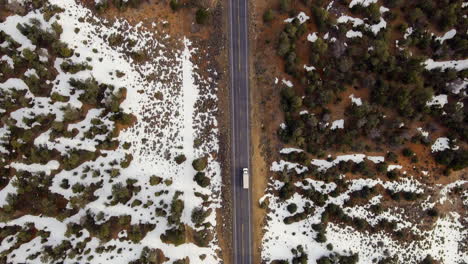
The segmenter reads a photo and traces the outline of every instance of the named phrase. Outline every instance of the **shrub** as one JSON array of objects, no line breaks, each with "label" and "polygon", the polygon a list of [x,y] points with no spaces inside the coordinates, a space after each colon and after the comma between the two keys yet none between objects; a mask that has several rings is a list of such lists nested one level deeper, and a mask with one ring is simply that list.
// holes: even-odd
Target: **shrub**
[{"label": "shrub", "polygon": [[330,264],[334,263],[329,257],[325,257],[325,256],[317,260],[317,264]]},{"label": "shrub", "polygon": [[323,243],[327,241],[325,234],[323,232],[319,232],[319,234],[318,232],[315,240],[320,243]]},{"label": "shrub", "polygon": [[160,184],[162,182],[162,178],[154,175],[153,174],[150,178],[150,185],[152,185],[152,186]]},{"label": "shrub", "polygon": [[208,21],[210,15],[208,9],[204,8],[201,8],[196,11],[196,23],[199,24],[205,25]]},{"label": "shrub", "polygon": [[392,170],[387,172],[387,176],[388,178],[393,180],[398,178],[399,174],[396,169]]},{"label": "shrub", "polygon": [[53,51],[58,57],[67,58],[71,57],[72,56],[74,51],[72,49],[68,48],[68,46],[67,44],[60,41],[57,41],[52,44]]},{"label": "shrub", "polygon": [[427,255],[421,262],[421,264],[431,264],[435,263],[435,261],[431,255]]},{"label": "shrub", "polygon": [[184,162],[185,160],[186,162],[186,156],[182,154],[180,156],[179,154],[176,158],[175,156],[175,162],[178,164],[180,164]]},{"label": "shrub", "polygon": [[77,183],[73,185],[72,188],[73,193],[79,193],[84,191],[85,187],[85,186],[79,183]]},{"label": "shrub", "polygon": [[288,212],[292,214],[296,212],[297,210],[297,205],[294,203],[292,203],[288,205],[287,208]]},{"label": "shrub", "polygon": [[127,237],[134,243],[137,243],[143,239],[143,233],[139,225],[133,225],[127,233]]},{"label": "shrub", "polygon": [[115,204],[120,203],[124,204],[130,200],[133,194],[132,193],[128,188],[121,183],[117,183],[112,186],[112,193],[113,199],[112,204]]},{"label": "shrub", "polygon": [[122,112],[119,112],[114,116],[116,121],[117,121],[123,125],[128,126],[132,124],[134,119],[132,114],[130,114]]},{"label": "shrub", "polygon": [[388,152],[386,155],[386,159],[390,162],[397,162],[397,155],[393,152]]},{"label": "shrub", "polygon": [[204,172],[197,172],[194,177],[194,181],[200,186],[202,187],[206,187],[210,185],[210,178],[206,177]]},{"label": "shrub", "polygon": [[125,159],[120,162],[120,166],[123,168],[125,168],[129,167],[130,164],[133,159],[133,156],[130,154],[125,154]]},{"label": "shrub", "polygon": [[208,159],[205,155],[205,157],[203,157],[196,159],[192,162],[192,165],[195,170],[199,172],[204,170],[207,167],[208,163]]},{"label": "shrub", "polygon": [[426,211],[429,216],[433,217],[437,217],[439,214],[438,210],[435,208],[431,208]]},{"label": "shrub", "polygon": [[44,20],[48,22],[55,14],[60,13],[64,11],[65,10],[55,5],[47,4],[43,9],[44,13],[43,11],[44,16]]},{"label": "shrub", "polygon": [[376,169],[379,173],[383,173],[387,171],[388,167],[388,166],[385,162],[381,162],[376,164]]},{"label": "shrub", "polygon": [[69,101],[69,97],[67,96],[60,95],[59,93],[55,92],[51,94],[50,98],[54,101],[65,102]]},{"label": "shrub", "polygon": [[404,148],[402,151],[403,156],[408,157],[410,157],[414,155],[414,153],[411,149],[407,148]]},{"label": "shrub", "polygon": [[112,33],[108,38],[109,45],[114,46],[121,45],[124,41],[124,39],[122,35],[117,33]]},{"label": "shrub", "polygon": [[193,222],[197,225],[201,225],[210,214],[211,212],[211,210],[204,210],[203,207],[197,207],[199,208],[195,208],[192,212],[191,217],[192,222]]},{"label": "shrub", "polygon": [[62,159],[62,163],[65,169],[66,170],[70,170],[77,167],[77,166],[85,161],[94,159],[96,157],[96,153],[94,152],[87,151],[83,150],[72,150],[67,156]]},{"label": "shrub", "polygon": [[79,80],[72,78],[69,80],[69,84],[74,88],[84,91],[85,92],[79,95],[79,100],[83,102],[84,103],[92,105],[96,105],[100,102],[100,98],[102,98],[102,94],[105,90],[100,88],[97,82],[94,78],[89,78],[84,81]]},{"label": "shrub", "polygon": [[289,182],[286,182],[280,190],[279,195],[280,198],[284,200],[288,199],[293,195],[295,190],[294,185]]},{"label": "shrub", "polygon": [[74,63],[71,61],[68,60],[63,62],[62,63],[60,66],[63,71],[67,73],[71,73],[74,74],[84,70],[92,70],[92,67],[90,66],[86,63]]},{"label": "shrub", "polygon": [[263,15],[263,21],[265,22],[269,22],[273,20],[274,18],[274,14],[272,10],[273,9],[268,9],[268,11],[267,9]]},{"label": "shrub", "polygon": [[179,199],[173,199],[172,203],[171,204],[171,214],[168,218],[168,222],[171,224],[177,224],[180,222],[180,218],[183,210],[184,208],[184,201]]},{"label": "shrub", "polygon": [[197,231],[194,234],[194,242],[197,246],[202,247],[206,247],[210,244],[209,243],[213,238],[213,233],[206,229],[201,229],[203,230]]},{"label": "shrub", "polygon": [[126,142],[124,143],[123,143],[122,147],[127,150],[131,147],[131,143],[130,142]]},{"label": "shrub", "polygon": [[297,256],[293,258],[292,263],[295,264],[307,264],[308,260],[308,255],[304,253],[303,253],[299,256]]},{"label": "shrub", "polygon": [[283,12],[288,12],[290,8],[291,2],[290,0],[280,0],[280,10]]},{"label": "shrub", "polygon": [[420,194],[412,192],[403,192],[403,197],[404,199],[409,201],[413,201],[419,198],[420,196]]},{"label": "shrub", "polygon": [[185,229],[184,225],[181,225],[177,228],[175,227],[166,231],[165,233],[160,236],[161,240],[166,243],[170,243],[175,245],[177,246],[182,244],[185,243]]},{"label": "shrub", "polygon": [[104,11],[108,8],[108,0],[102,0],[97,3],[96,2],[95,9],[100,13]]},{"label": "shrub", "polygon": [[170,6],[173,11],[176,11],[180,9],[181,5],[179,1],[180,0],[171,0],[170,2]]},{"label": "shrub", "polygon": [[63,33],[63,29],[62,26],[55,21],[55,22],[51,24],[52,28],[56,34],[58,36],[59,36]]},{"label": "shrub", "polygon": [[449,150],[439,151],[441,152],[436,152],[435,156],[435,160],[439,163],[447,166],[448,168],[456,170],[460,170],[466,168],[468,165],[468,150],[463,149],[459,150],[453,150],[447,149]]}]

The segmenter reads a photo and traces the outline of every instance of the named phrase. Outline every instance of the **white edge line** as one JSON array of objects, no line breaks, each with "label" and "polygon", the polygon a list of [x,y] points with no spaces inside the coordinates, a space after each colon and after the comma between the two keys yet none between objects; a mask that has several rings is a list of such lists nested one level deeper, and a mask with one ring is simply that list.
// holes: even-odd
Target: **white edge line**
[{"label": "white edge line", "polygon": [[231,159],[232,163],[231,174],[231,183],[234,189],[232,194],[233,204],[233,226],[232,230],[233,238],[232,240],[234,263],[237,263],[236,244],[236,238],[237,236],[235,231],[236,227],[236,202],[235,195],[236,191],[235,172],[235,144],[233,144],[234,136],[234,128],[235,124],[234,117],[234,98],[233,94],[234,90],[233,83],[234,76],[233,71],[233,29],[232,25],[233,23],[233,14],[232,1],[229,1],[230,9],[229,15],[230,17],[230,67],[231,75],[230,73],[231,85],[231,121],[233,125],[231,132],[232,157]]},{"label": "white edge line", "polygon": [[[246,1],[245,8],[245,31],[247,35],[245,39],[246,55],[246,77],[247,99],[247,127],[249,131],[247,138],[248,167],[250,168],[250,112],[249,108],[250,104],[250,100],[249,77],[249,51],[248,38],[249,34],[248,27],[248,23],[249,17],[248,12],[248,8],[249,1]],[[248,222],[249,234],[249,261],[252,262],[252,233],[251,226],[252,228],[251,215],[252,206],[251,199],[251,195],[252,189],[251,191],[251,187],[248,192],[248,216],[249,224]],[[249,181],[252,182],[252,180]],[[249,185],[252,186],[252,184]]]}]

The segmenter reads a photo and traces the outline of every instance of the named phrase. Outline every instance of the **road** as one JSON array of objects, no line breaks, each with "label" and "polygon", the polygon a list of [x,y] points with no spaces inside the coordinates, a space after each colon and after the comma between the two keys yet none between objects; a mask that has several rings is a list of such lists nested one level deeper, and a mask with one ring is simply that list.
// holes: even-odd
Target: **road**
[{"label": "road", "polygon": [[233,205],[234,209],[233,224],[233,246],[234,264],[248,264],[252,263],[252,244],[251,237],[252,233],[251,220],[251,196],[250,189],[243,189],[242,174],[242,168],[250,168],[250,137],[249,114],[249,102],[248,55],[248,0],[230,0],[230,12],[229,16],[230,36],[230,54],[231,100],[231,125],[232,133],[231,137],[232,155],[232,167]]}]

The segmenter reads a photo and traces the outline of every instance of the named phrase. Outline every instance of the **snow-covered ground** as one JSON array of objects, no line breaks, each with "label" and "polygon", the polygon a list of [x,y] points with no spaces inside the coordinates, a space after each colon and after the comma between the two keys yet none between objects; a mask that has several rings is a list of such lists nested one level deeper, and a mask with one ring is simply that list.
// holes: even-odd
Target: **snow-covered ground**
[{"label": "snow-covered ground", "polygon": [[[71,98],[67,103],[55,102],[26,93],[33,100],[32,107],[20,109],[10,114],[19,126],[29,127],[23,123],[23,116],[41,113],[53,113],[59,122],[63,117],[62,107],[67,104],[80,108],[83,104],[78,100],[79,92],[73,94],[67,81],[71,78],[83,79],[94,77],[97,82],[126,88],[126,97],[120,106],[124,112],[133,114],[137,119],[136,124],[128,129],[122,130],[118,136],[119,146],[114,150],[100,150],[103,155],[94,160],[90,160],[71,170],[62,170],[54,176],[50,191],[71,200],[77,194],[60,186],[65,178],[71,186],[78,183],[87,186],[100,183],[102,187],[93,192],[97,199],[84,205],[76,214],[61,220],[50,217],[26,215],[14,220],[0,223],[0,228],[11,226],[23,226],[27,223],[33,222],[36,229],[51,232],[51,236],[44,242],[38,237],[15,248],[14,243],[4,240],[1,244],[1,251],[12,250],[6,255],[9,263],[41,263],[40,257],[28,261],[28,256],[37,253],[41,255],[45,246],[55,246],[70,238],[72,245],[89,239],[85,247],[86,257],[92,256],[90,263],[127,263],[140,257],[143,248],[160,249],[170,262],[188,257],[191,263],[220,263],[216,234],[208,247],[200,247],[191,242],[177,246],[161,241],[161,235],[172,226],[165,217],[156,215],[156,208],[170,204],[176,193],[181,192],[178,198],[184,201],[184,207],[180,221],[184,225],[195,230],[201,230],[190,220],[193,209],[203,206],[213,210],[204,222],[213,233],[217,224],[215,209],[220,207],[221,169],[217,160],[218,144],[218,130],[213,108],[203,113],[198,107],[202,101],[209,99],[216,101],[216,83],[212,78],[204,79],[198,72],[198,66],[193,63],[193,56],[204,51],[195,49],[188,38],[171,40],[169,36],[155,28],[151,30],[140,25],[132,26],[122,20],[110,23],[94,16],[89,10],[71,0],[50,0],[66,11],[46,22],[39,11],[30,12],[24,17],[16,15],[8,17],[0,26],[0,30],[4,31],[20,44],[19,50],[37,48],[15,28],[18,23],[28,23],[31,18],[39,19],[43,28],[49,28],[55,21],[63,26],[62,40],[75,50],[74,62],[86,62],[89,56],[93,68],[73,74],[63,72],[59,65],[65,60],[57,57],[55,67],[58,72],[52,91]],[[131,215],[131,225],[151,224],[155,226],[139,243],[124,239],[112,239],[106,242],[94,237],[85,229],[80,237],[66,237],[67,223],[81,223],[86,215],[99,215],[98,223],[102,223],[114,216]],[[100,119],[107,128],[115,126],[108,116],[102,116],[103,109],[90,109],[85,119],[67,128],[78,130],[78,135],[70,138],[51,138],[49,129],[35,139],[34,145],[57,150],[65,156],[70,149],[95,151],[99,141],[105,139],[98,136],[91,139],[83,138],[83,133],[89,130],[92,119]],[[113,186],[118,183],[125,184],[128,179],[134,179],[141,189],[126,203],[109,204]],[[192,161],[203,156],[208,156],[208,166],[205,172],[211,181],[209,188],[201,188],[193,179],[196,172],[192,166]],[[45,164],[25,164],[19,161],[11,164],[14,169],[33,172],[44,171],[48,174],[60,167],[56,160]],[[120,32],[137,43],[131,48],[111,47],[105,39],[112,34]],[[124,52],[145,50],[152,60],[138,65]],[[8,193],[16,193],[16,188],[10,184],[0,191],[0,204],[5,205]],[[127,168],[119,168],[118,163],[129,155],[134,158]],[[153,176],[161,177],[163,184],[151,185],[149,179]],[[16,88],[28,90],[28,86],[17,79],[8,81],[17,83]],[[207,126],[214,126],[213,130],[201,140],[202,130]],[[96,248],[116,246],[116,250],[97,253]],[[179,165],[173,159],[182,154],[188,159]],[[5,125],[0,131],[3,137],[8,137],[8,129]],[[75,263],[76,259],[63,256],[64,263]],[[111,169],[120,169],[118,175],[110,176]],[[83,171],[97,171],[97,178]],[[143,206],[130,206],[138,199]],[[119,237],[126,237],[126,230],[119,232]],[[10,85],[0,84],[0,89],[8,89]],[[124,72],[124,77],[116,77],[116,72]],[[83,22],[82,17],[86,17],[94,23]],[[176,47],[168,45],[170,39],[172,43],[178,43]],[[131,143],[130,147],[124,147],[124,143]],[[1,57],[9,63],[9,58]],[[67,208],[73,207],[69,202]],[[162,195],[154,195],[162,191]]]},{"label": "snow-covered ground", "polygon": [[[438,218],[432,227],[428,230],[408,218],[409,211],[403,207],[387,208],[383,212],[376,214],[370,210],[372,205],[378,205],[382,203],[382,195],[373,196],[364,206],[358,205],[344,208],[344,203],[350,199],[350,194],[366,187],[371,188],[380,184],[384,189],[394,192],[406,192],[421,193],[433,189],[439,189],[440,186],[427,186],[409,176],[396,181],[385,181],[370,179],[345,180],[347,184],[346,190],[335,197],[328,195],[324,205],[318,205],[308,198],[296,192],[288,200],[282,200],[275,194],[285,184],[276,180],[269,183],[265,195],[259,200],[260,204],[268,200],[268,206],[267,221],[262,242],[262,259],[268,262],[275,259],[290,260],[295,256],[291,250],[301,245],[308,256],[308,263],[314,263],[319,258],[335,253],[346,255],[358,252],[359,258],[359,263],[372,263],[389,256],[395,256],[400,262],[409,263],[419,263],[425,256],[430,255],[444,263],[461,263],[468,258],[467,252],[459,248],[468,234],[464,221],[458,213],[453,212]],[[344,209],[344,213],[350,217],[363,219],[372,226],[378,227],[380,219],[397,223],[396,230],[407,229],[420,236],[421,240],[402,242],[397,240],[384,231],[369,233],[365,231],[360,231],[349,225],[330,222],[325,229],[326,242],[316,242],[317,233],[311,226],[320,223],[327,204],[335,204]],[[294,183],[297,188],[304,190],[312,189],[323,194],[329,194],[338,186],[332,182],[328,183],[306,177],[303,181]],[[466,181],[461,181],[446,186],[439,190],[439,196],[431,203],[424,202],[419,205],[422,210],[426,210],[440,204],[447,202],[447,193],[457,186],[466,186]],[[297,212],[302,212],[304,208],[308,206],[313,208],[313,213],[308,215],[305,219],[288,224],[284,222],[285,218],[294,215],[287,211],[287,206],[293,203],[297,205]],[[336,165],[338,160],[350,160],[361,163],[366,156],[361,154],[338,157],[332,162],[313,160],[312,164],[323,169]],[[282,172],[284,168],[297,170],[301,165],[282,161],[280,163],[274,162],[271,168],[272,172]],[[375,162],[382,162],[384,158],[366,157]],[[333,249],[326,248],[328,244],[333,245]],[[278,164],[289,164],[283,167]],[[282,153],[287,152],[283,148]],[[417,202],[414,206],[418,207]]]}]

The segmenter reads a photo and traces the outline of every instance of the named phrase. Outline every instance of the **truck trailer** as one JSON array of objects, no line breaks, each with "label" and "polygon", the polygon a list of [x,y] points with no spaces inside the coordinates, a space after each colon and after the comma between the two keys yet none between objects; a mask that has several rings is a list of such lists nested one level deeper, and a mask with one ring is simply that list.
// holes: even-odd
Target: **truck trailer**
[{"label": "truck trailer", "polygon": [[243,187],[244,189],[248,189],[249,187],[249,175],[248,168],[243,168]]}]

